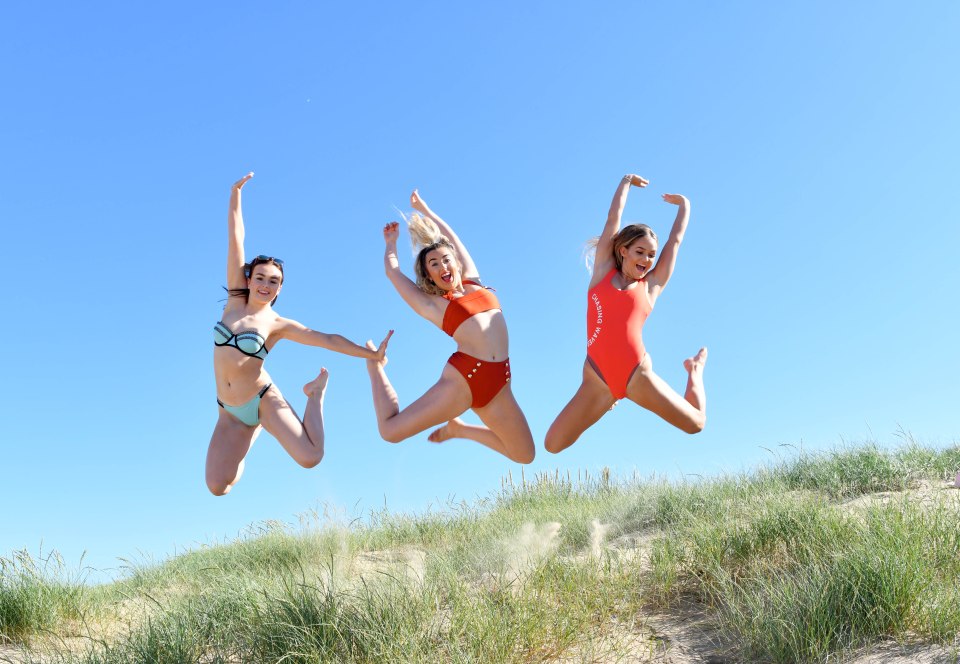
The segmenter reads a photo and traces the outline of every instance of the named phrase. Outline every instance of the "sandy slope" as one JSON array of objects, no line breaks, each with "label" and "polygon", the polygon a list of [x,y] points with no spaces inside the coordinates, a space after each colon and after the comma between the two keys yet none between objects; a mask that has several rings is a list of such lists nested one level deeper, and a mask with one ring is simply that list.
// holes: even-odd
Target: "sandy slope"
[{"label": "sandy slope", "polygon": [[[685,605],[667,614],[628,616],[613,620],[591,635],[586,635],[582,644],[561,654],[553,660],[564,664],[587,662],[599,664],[641,662],[660,664],[720,664],[740,661],[722,641],[703,606]],[[960,664],[960,646],[949,648],[919,644],[901,644],[890,642],[872,646],[867,650],[853,654],[843,660],[847,664]],[[387,572],[422,579],[426,552],[410,547],[395,551],[365,552],[344,562],[342,572],[357,578]],[[852,513],[870,506],[902,499],[927,506],[944,505],[960,509],[960,493],[949,483],[921,482],[917,488],[902,492],[883,492],[864,496],[839,504],[838,508]],[[595,521],[592,530],[592,550],[577,557],[583,559],[603,553],[640,561],[645,567],[652,536],[625,536],[605,542],[607,527]],[[560,524],[546,524],[536,527],[531,524],[530,532],[520,533],[525,556],[510,573],[524,575],[524,568],[553,553]],[[23,651],[10,645],[0,645],[0,662],[21,664]],[[536,542],[535,552],[531,552],[531,542]]]}]

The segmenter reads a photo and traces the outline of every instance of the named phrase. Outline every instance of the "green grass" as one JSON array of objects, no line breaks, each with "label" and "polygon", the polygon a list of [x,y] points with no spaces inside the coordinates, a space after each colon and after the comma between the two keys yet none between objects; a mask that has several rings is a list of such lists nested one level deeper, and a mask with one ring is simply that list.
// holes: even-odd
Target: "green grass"
[{"label": "green grass", "polygon": [[84,584],[82,574],[69,576],[59,555],[55,552],[45,555],[41,552],[35,559],[26,550],[14,551],[9,557],[0,557],[0,642],[26,640],[33,634],[53,629],[66,620],[79,618],[89,607],[90,593]]},{"label": "green grass", "polygon": [[[909,443],[891,451],[871,445],[818,454],[795,454],[750,472],[693,482],[544,475],[512,484],[486,499],[419,516],[377,512],[364,522],[293,529],[276,523],[260,526],[239,540],[204,547],[157,565],[134,565],[117,582],[91,587],[68,577],[55,555],[36,561],[22,551],[0,565],[0,636],[23,646],[28,661],[91,664],[142,662],[524,662],[590,659],[613,629],[640,631],[648,614],[683,611],[692,601],[707,610],[733,659],[776,662],[831,662],[853,649],[892,638],[950,645],[960,636],[960,533],[957,503],[895,494],[887,500],[849,500],[880,492],[897,492],[950,478],[960,466],[960,448],[932,449]],[[642,538],[649,555],[629,555],[635,539]],[[612,656],[636,656],[627,649]]]}]

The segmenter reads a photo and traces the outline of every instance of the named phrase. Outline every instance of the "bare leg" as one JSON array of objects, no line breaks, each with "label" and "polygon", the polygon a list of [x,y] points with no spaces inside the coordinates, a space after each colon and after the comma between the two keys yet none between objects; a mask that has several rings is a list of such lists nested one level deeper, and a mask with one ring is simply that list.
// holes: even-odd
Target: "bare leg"
[{"label": "bare leg", "polygon": [[507,457],[512,458],[504,442],[487,426],[467,424],[458,418],[454,418],[445,425],[432,432],[428,437],[431,442],[438,443],[457,438],[475,441]]},{"label": "bare leg", "polygon": [[379,431],[382,438],[388,442],[397,443],[420,432],[456,417],[469,408],[471,401],[471,397],[467,383],[451,365],[445,365],[439,381],[422,396],[404,410],[400,411],[398,396],[389,381],[385,372],[386,361],[380,362],[367,359],[367,366],[371,381],[374,406]]},{"label": "bare leg", "polygon": [[497,429],[496,433],[491,427],[467,424],[458,418],[453,418],[445,425],[432,432],[428,438],[432,442],[439,443],[455,438],[473,440],[519,463],[528,463],[533,460],[535,453],[535,446],[526,420],[507,385],[485,408],[473,410],[486,422],[492,422]]},{"label": "bare leg", "polygon": [[684,361],[683,365],[688,372],[688,380],[684,398],[689,403],[701,412],[705,413],[706,403],[705,391],[703,381],[703,372],[707,358],[707,349],[705,347],[700,349],[696,355]]},{"label": "bare leg", "polygon": [[311,468],[319,464],[324,455],[323,403],[329,375],[326,369],[322,368],[317,378],[305,385],[303,389],[308,398],[303,421],[299,418],[293,408],[274,385],[263,396],[260,407],[261,424],[269,433],[275,437],[289,455],[302,467]]},{"label": "bare leg", "polygon": [[249,427],[221,408],[217,422],[208,449],[205,472],[207,488],[216,496],[226,495],[239,480],[244,470],[244,460],[262,427]]},{"label": "bare leg", "polygon": [[681,397],[662,379],[653,372],[652,361],[648,354],[634,373],[627,387],[627,397],[639,405],[656,414],[669,423],[688,433],[697,433],[703,430],[706,422],[705,405],[706,400],[703,382],[703,372],[708,352],[703,348],[693,357],[683,362],[689,373],[685,398]]},{"label": "bare leg", "polygon": [[472,427],[466,432],[474,434],[466,437],[480,443],[518,463],[526,464],[532,462],[535,456],[535,444],[527,421],[508,384],[485,406],[473,410],[487,427]]},{"label": "bare leg", "polygon": [[615,405],[616,401],[611,394],[610,390],[589,363],[585,360],[581,387],[557,417],[550,427],[545,440],[545,449],[552,453],[557,453],[572,445],[583,433]]}]

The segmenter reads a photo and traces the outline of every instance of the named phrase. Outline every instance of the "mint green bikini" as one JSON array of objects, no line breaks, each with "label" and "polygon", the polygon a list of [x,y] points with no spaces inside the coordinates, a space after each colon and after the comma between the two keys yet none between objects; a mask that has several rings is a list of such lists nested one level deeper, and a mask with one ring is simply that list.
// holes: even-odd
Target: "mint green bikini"
[{"label": "mint green bikini", "polygon": [[[218,321],[214,327],[214,344],[219,347],[226,346],[231,346],[248,356],[264,360],[268,352],[265,346],[266,341],[258,332],[251,330],[235,333],[222,321]],[[259,393],[247,402],[239,406],[226,405],[217,399],[218,405],[247,425],[253,427],[259,425],[259,407],[262,397],[273,384],[269,383],[261,389]]]}]

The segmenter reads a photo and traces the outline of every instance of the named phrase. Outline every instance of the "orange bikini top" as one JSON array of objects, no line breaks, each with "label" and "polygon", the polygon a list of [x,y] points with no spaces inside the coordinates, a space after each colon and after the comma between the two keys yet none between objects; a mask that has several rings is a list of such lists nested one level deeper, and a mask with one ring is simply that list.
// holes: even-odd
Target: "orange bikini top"
[{"label": "orange bikini top", "polygon": [[479,282],[471,280],[464,280],[463,285],[469,284],[481,286],[480,289],[459,297],[454,297],[452,293],[444,294],[444,298],[450,301],[444,314],[442,325],[443,331],[452,337],[462,323],[473,316],[480,313],[501,308],[498,300],[492,289],[483,286]]}]

